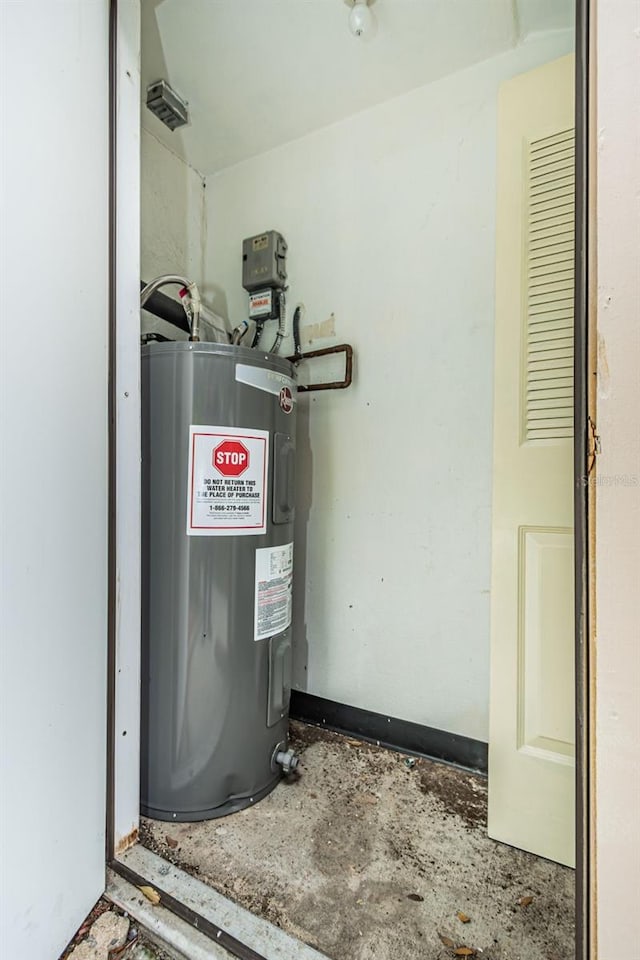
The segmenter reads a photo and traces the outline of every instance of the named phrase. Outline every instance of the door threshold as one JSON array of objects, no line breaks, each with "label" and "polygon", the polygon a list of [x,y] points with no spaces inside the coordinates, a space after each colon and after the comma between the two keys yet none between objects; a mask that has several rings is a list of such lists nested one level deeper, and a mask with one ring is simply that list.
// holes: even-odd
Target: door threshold
[{"label": "door threshold", "polygon": [[112,869],[108,869],[105,897],[124,911],[143,928],[146,938],[155,945],[168,951],[179,960],[229,960],[229,953],[191,925],[161,905],[154,905],[140,892],[139,888],[126,880]]},{"label": "door threshold", "polygon": [[[212,888],[138,843],[111,864],[106,896],[133,916],[153,934],[159,924],[163,926],[163,936],[167,944],[190,960],[199,960],[204,957],[228,960],[230,954],[242,960],[329,960],[326,956],[268,921],[241,907]],[[160,905],[154,905],[140,893],[139,885],[148,885],[160,894]],[[178,931],[182,945],[170,939],[173,923]],[[193,941],[193,948],[185,938],[190,930],[198,939]],[[125,903],[118,898],[126,894],[131,902]],[[199,953],[204,942],[208,953]]]}]

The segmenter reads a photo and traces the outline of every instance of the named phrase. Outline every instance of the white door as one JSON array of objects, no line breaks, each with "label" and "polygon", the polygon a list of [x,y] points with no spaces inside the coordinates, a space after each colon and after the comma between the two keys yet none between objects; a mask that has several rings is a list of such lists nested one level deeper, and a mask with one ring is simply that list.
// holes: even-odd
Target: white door
[{"label": "white door", "polygon": [[25,0],[0,3],[1,64],[1,267],[0,434],[2,557],[0,712],[2,747],[0,754],[0,957],[15,960],[55,960],[105,887],[107,587],[108,87],[108,0]]},{"label": "white door", "polygon": [[573,465],[574,115],[573,56],[568,56],[504,83],[499,98],[493,526],[491,689],[489,764],[489,833],[492,837],[565,864],[574,864],[574,640]]}]

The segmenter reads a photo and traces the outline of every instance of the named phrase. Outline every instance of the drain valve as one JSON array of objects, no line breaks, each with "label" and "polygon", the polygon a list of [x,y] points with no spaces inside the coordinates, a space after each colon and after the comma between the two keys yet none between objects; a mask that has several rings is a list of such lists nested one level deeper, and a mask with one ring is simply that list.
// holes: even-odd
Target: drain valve
[{"label": "drain valve", "polygon": [[290,775],[297,769],[299,762],[299,758],[293,749],[287,749],[286,742],[281,742],[276,747],[273,753],[271,764],[272,770],[276,771],[279,766],[285,775]]}]

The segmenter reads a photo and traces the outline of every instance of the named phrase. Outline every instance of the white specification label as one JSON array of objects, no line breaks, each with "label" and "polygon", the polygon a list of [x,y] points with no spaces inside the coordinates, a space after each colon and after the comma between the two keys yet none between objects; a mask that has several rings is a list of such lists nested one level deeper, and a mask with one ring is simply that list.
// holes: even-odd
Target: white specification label
[{"label": "white specification label", "polygon": [[282,632],[291,624],[292,613],[293,542],[284,546],[256,549],[255,588],[255,641],[267,638]]},{"label": "white specification label", "polygon": [[266,532],[266,502],[269,436],[267,431],[211,426],[191,425],[189,438],[187,535],[254,535]]},{"label": "white specification label", "polygon": [[249,301],[249,318],[259,317],[272,312],[272,289],[250,294]]}]

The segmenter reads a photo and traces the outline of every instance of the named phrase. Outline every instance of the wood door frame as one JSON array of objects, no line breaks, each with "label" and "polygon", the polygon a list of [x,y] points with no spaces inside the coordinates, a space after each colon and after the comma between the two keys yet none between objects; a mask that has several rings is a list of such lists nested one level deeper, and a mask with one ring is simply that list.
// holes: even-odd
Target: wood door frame
[{"label": "wood door frame", "polygon": [[[574,425],[576,744],[576,960],[593,960],[593,868],[591,814],[594,782],[593,774],[592,695],[593,671],[590,653],[592,630],[590,614],[593,547],[591,536],[591,485],[586,481],[590,448],[589,424],[594,402],[591,395],[594,312],[590,299],[593,204],[593,165],[590,158],[594,83],[592,22],[595,0],[576,0],[575,58],[576,62],[576,156]],[[125,524],[118,520],[123,507],[118,488],[118,471],[123,461],[132,462],[132,450],[123,449],[123,440],[130,439],[140,394],[122,393],[122,363],[123,300],[130,297],[130,309],[137,308],[138,277],[134,288],[122,282],[122,240],[127,228],[118,226],[125,209],[117,172],[122,166],[122,141],[129,133],[121,118],[123,85],[119,61],[128,38],[122,36],[119,14],[126,5],[130,20],[135,14],[134,6],[110,0],[110,92],[109,367],[109,576],[107,810],[107,864],[122,876],[126,872],[117,855],[137,839],[138,812],[131,804],[131,785],[125,782],[133,772],[132,756],[138,747],[131,742],[139,735],[130,694],[139,678],[139,655],[135,650],[135,616],[122,620],[121,573],[128,567],[139,574],[139,558],[126,556],[131,551],[132,535],[124,536]],[[118,734],[124,712],[133,723],[126,756],[122,757],[122,739]],[[128,670],[128,685],[125,699],[118,695],[123,673]],[[135,495],[124,504],[130,516],[136,517]],[[135,826],[129,835],[122,831],[127,819]],[[198,917],[184,917],[197,928]],[[128,55],[136,59],[136,51],[128,50]]]},{"label": "wood door frame", "polygon": [[590,304],[590,263],[592,195],[590,152],[593,83],[591,26],[593,0],[576,0],[575,63],[575,113],[576,127],[575,174],[575,291],[574,314],[574,531],[575,553],[575,667],[576,741],[576,887],[575,913],[576,917],[576,960],[590,960],[592,953],[592,913],[591,802],[593,785],[591,771],[592,728],[591,721],[591,668],[590,575],[593,560],[590,545],[590,486],[587,480],[589,448],[589,428],[593,399],[590,395],[590,377],[594,320]]},{"label": "wood door frame", "polygon": [[110,0],[109,64],[110,94],[109,353],[109,501],[108,744],[107,773],[108,803],[106,863],[137,841],[139,818],[141,521],[141,482],[140,478],[141,420],[139,307],[140,249],[139,234],[140,182],[140,28],[141,0]]}]

